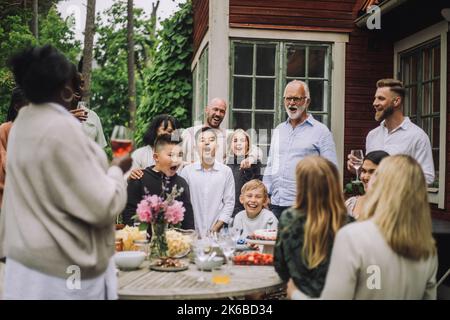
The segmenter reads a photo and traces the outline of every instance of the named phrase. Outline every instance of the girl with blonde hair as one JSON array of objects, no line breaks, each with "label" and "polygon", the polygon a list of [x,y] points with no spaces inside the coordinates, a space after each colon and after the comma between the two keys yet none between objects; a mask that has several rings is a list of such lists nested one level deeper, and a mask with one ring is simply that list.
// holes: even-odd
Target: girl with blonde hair
[{"label": "girl with blonde hair", "polygon": [[313,297],[320,296],[328,269],[329,261],[334,238],[338,230],[352,219],[347,216],[340,184],[338,171],[334,164],[324,158],[316,156],[305,157],[296,166],[297,194],[294,206],[284,211],[280,218],[275,249],[275,268],[281,278],[287,282],[291,277],[295,284],[304,292]]},{"label": "girl with blonde hair", "polygon": [[[375,174],[374,180],[370,189],[362,218],[367,220],[347,226],[339,231],[336,237],[326,282],[321,298],[330,299],[436,299],[436,284],[437,260],[435,242],[432,236],[432,226],[425,179],[422,169],[416,160],[406,155],[397,155],[383,159]],[[297,298],[306,298],[299,291],[295,292],[291,282],[287,292]]]},{"label": "girl with blonde hair", "polygon": [[[244,207],[239,200],[241,188],[242,188],[244,184],[254,179],[261,179],[261,163],[259,160],[251,158],[254,157],[249,150],[252,148],[251,140],[249,134],[242,129],[236,129],[230,137],[229,144],[230,147],[228,151],[227,165],[232,171],[235,184],[235,204],[232,216],[234,217],[238,213],[244,209]],[[245,161],[248,163],[244,165]]]}]

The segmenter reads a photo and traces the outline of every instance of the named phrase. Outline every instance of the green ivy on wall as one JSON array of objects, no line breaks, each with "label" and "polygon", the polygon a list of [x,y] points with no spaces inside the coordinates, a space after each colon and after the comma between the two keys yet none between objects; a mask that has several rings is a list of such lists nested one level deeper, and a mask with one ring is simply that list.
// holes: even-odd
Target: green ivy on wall
[{"label": "green ivy on wall", "polygon": [[190,66],[192,55],[192,32],[193,28],[192,7],[191,0],[189,0],[185,3],[180,5],[180,9],[172,16],[161,23],[162,28],[158,33],[158,38],[157,49],[153,64],[148,73],[145,77],[143,95],[137,110],[137,118],[135,140],[137,145],[141,144],[143,136],[149,124],[156,115],[164,113],[168,113],[177,118],[181,126],[188,126],[189,122],[192,99],[192,82]]}]

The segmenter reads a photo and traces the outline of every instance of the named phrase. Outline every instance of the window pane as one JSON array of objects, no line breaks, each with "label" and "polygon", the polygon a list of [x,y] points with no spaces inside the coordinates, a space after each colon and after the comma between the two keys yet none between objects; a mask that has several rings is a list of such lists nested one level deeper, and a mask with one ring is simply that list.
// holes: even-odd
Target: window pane
[{"label": "window pane", "polygon": [[257,109],[267,109],[274,110],[274,89],[275,79],[256,79],[256,106]]},{"label": "window pane", "polygon": [[415,116],[417,113],[417,105],[418,101],[417,94],[417,86],[414,86],[410,88],[410,115]]},{"label": "window pane", "polygon": [[329,128],[328,117],[329,116],[322,114],[314,114],[313,112],[313,115],[314,119],[315,119],[320,122],[328,126]]},{"label": "window pane", "polygon": [[309,55],[308,76],[311,77],[323,77],[325,76],[324,71],[325,63],[325,59],[327,51],[327,48],[323,47],[315,47],[317,48],[312,47],[309,51]]},{"label": "window pane", "polygon": [[418,59],[417,55],[415,55],[411,57],[411,83],[413,83],[417,82],[418,78]]},{"label": "window pane", "polygon": [[411,60],[409,56],[408,58],[405,58],[401,59],[402,63],[401,67],[402,73],[402,79],[403,83],[405,86],[411,84],[410,73],[411,63],[410,65]]},{"label": "window pane", "polygon": [[260,129],[265,129],[269,130],[273,128],[273,121],[274,115],[272,114],[266,114],[256,113],[255,116],[255,128],[258,133],[259,128]]},{"label": "window pane", "polygon": [[251,109],[252,103],[252,78],[244,78],[234,77],[233,94],[233,108],[247,109]]},{"label": "window pane", "polygon": [[427,49],[423,51],[423,79],[425,80],[429,80],[431,76],[431,67],[430,69],[431,63],[431,49]]},{"label": "window pane", "polygon": [[425,84],[421,86],[423,91],[422,96],[422,114],[424,115],[429,114],[431,110],[430,105],[431,86],[430,82]]},{"label": "window pane", "polygon": [[235,112],[233,112],[233,123],[232,127],[233,129],[237,129],[239,128],[245,130],[245,131],[251,128],[251,113]]},{"label": "window pane", "polygon": [[432,136],[430,137],[432,146],[432,148],[439,148],[440,129],[440,118],[438,117],[434,117],[432,120]]},{"label": "window pane", "polygon": [[[435,180],[433,181],[438,182],[439,180],[439,149],[435,149],[433,148],[432,150],[434,166],[435,168]],[[434,185],[434,187],[439,187],[438,183],[437,185]]]},{"label": "window pane", "polygon": [[423,118],[422,121],[422,128],[429,137],[431,138],[431,119],[429,118]]},{"label": "window pane", "polygon": [[301,47],[289,46],[287,50],[287,64],[286,69],[287,67],[286,73],[287,77],[305,77],[305,48]]},{"label": "window pane", "polygon": [[257,45],[257,66],[256,74],[266,76],[275,76],[275,46],[273,45],[269,46]]},{"label": "window pane", "polygon": [[433,96],[433,112],[440,112],[440,80],[436,80],[432,82]]},{"label": "window pane", "polygon": [[440,46],[438,47],[433,48],[433,77],[439,77],[440,75]]},{"label": "window pane", "polygon": [[314,111],[324,111],[324,81],[320,80],[310,80],[309,83],[311,102],[309,108],[309,110]]},{"label": "window pane", "polygon": [[253,45],[249,44],[236,44],[234,51],[234,74],[249,75],[253,74]]}]

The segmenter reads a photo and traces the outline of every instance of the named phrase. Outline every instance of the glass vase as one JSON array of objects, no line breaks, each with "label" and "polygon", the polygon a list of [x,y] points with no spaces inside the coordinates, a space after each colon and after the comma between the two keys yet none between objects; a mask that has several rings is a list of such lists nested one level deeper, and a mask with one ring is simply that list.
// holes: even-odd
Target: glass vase
[{"label": "glass vase", "polygon": [[150,260],[159,259],[163,259],[168,257],[168,246],[167,242],[166,233],[168,227],[168,223],[152,223],[151,225],[152,231],[152,235],[150,245]]}]

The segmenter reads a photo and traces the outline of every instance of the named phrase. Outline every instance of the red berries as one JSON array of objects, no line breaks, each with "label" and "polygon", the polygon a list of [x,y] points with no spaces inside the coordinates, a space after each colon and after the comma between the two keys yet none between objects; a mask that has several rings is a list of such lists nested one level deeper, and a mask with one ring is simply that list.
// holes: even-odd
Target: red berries
[{"label": "red berries", "polygon": [[233,259],[234,264],[239,265],[272,265],[273,263],[273,255],[271,254],[267,254],[256,252],[249,252],[251,253],[247,253],[235,256]]}]

